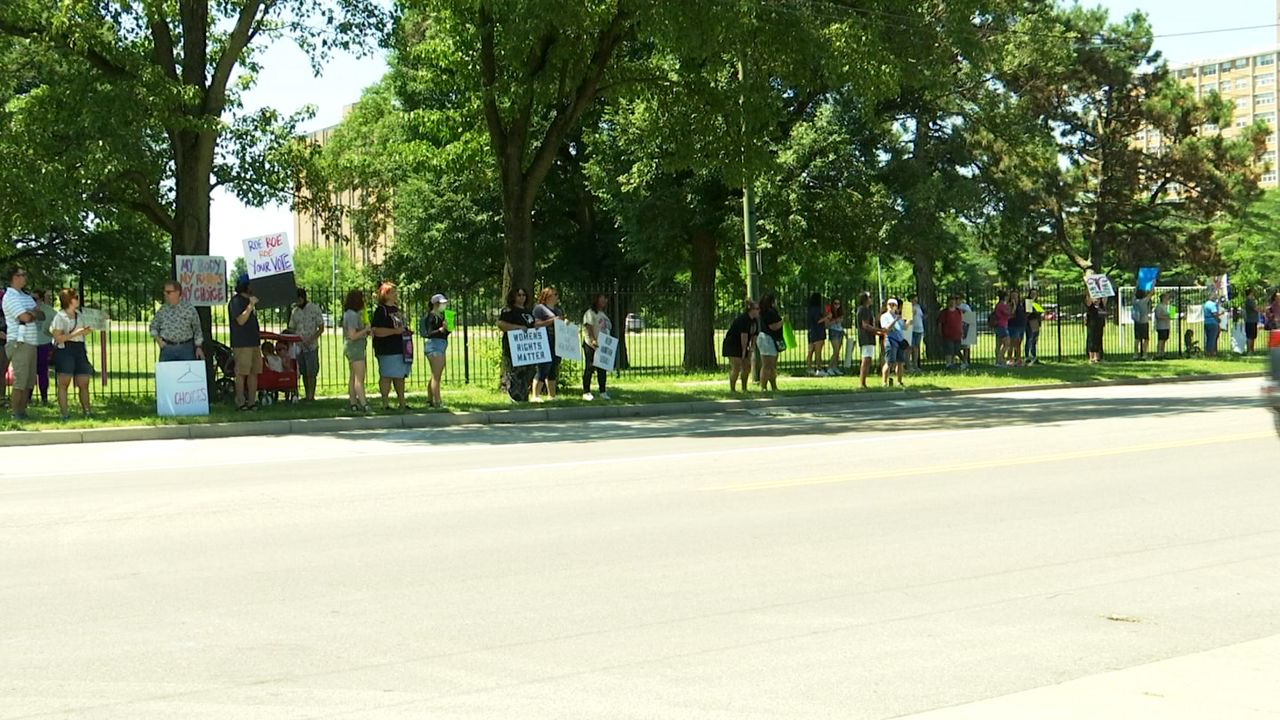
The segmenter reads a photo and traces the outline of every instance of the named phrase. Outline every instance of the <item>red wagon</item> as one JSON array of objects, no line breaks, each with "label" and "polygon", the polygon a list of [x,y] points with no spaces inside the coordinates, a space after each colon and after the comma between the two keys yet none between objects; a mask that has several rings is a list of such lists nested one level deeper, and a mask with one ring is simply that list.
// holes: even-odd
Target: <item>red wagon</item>
[{"label": "red wagon", "polygon": [[274,363],[265,352],[262,371],[258,378],[258,403],[264,405],[271,405],[283,396],[284,402],[298,403],[298,376],[296,359],[300,350],[301,336],[263,332],[260,336],[264,343],[271,343],[279,360],[279,369],[273,368]]}]

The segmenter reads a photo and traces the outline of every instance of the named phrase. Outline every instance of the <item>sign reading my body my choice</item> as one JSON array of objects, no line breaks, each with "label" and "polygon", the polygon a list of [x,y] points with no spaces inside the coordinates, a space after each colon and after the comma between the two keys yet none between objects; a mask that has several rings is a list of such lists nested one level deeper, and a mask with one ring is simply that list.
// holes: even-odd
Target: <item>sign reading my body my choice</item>
[{"label": "sign reading my body my choice", "polygon": [[227,303],[226,262],[224,257],[179,255],[175,257],[175,276],[182,287],[183,300],[194,306],[220,306]]}]

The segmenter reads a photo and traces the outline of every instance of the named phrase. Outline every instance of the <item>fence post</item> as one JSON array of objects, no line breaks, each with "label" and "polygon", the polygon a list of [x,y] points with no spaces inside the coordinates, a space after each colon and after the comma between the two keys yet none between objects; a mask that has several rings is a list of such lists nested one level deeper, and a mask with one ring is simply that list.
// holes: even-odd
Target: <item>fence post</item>
[{"label": "fence post", "polygon": [[1057,361],[1061,363],[1063,360],[1063,342],[1062,319],[1064,308],[1064,304],[1062,296],[1061,283],[1058,282],[1055,289],[1056,296],[1057,312],[1055,317],[1055,321],[1057,332]]},{"label": "fence post", "polygon": [[1179,282],[1177,303],[1178,313],[1178,335],[1179,357],[1183,356],[1185,352],[1184,343],[1184,338],[1183,319],[1186,313],[1183,303],[1182,290],[1183,288],[1181,282]]},{"label": "fence post", "polygon": [[468,293],[464,292],[462,297],[463,303],[461,322],[464,351],[464,384],[470,384],[469,340],[467,327],[468,323],[467,319],[469,306],[468,299]]}]

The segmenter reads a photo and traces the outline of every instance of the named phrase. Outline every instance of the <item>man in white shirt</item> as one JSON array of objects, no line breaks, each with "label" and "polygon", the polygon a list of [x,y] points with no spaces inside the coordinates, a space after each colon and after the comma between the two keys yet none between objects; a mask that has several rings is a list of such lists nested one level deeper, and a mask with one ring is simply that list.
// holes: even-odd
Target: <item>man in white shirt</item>
[{"label": "man in white shirt", "polygon": [[26,271],[19,267],[12,267],[6,274],[8,285],[3,297],[2,305],[7,327],[6,353],[10,361],[13,376],[12,417],[16,420],[27,420],[26,410],[36,383],[37,349],[37,323],[44,319],[36,301],[24,291],[27,281]]}]

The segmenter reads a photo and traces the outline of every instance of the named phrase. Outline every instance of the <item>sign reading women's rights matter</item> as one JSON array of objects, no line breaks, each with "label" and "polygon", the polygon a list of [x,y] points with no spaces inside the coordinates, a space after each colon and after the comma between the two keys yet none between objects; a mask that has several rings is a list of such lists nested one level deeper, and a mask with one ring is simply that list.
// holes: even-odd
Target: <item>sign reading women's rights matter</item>
[{"label": "sign reading women's rights matter", "polygon": [[156,363],[156,388],[157,414],[163,417],[209,415],[209,402],[204,361],[174,361]]},{"label": "sign reading women's rights matter", "polygon": [[512,365],[516,368],[553,361],[546,327],[541,328],[511,331],[507,335],[511,350]]},{"label": "sign reading women's rights matter", "polygon": [[555,355],[560,358],[581,361],[582,357],[581,345],[579,343],[579,327],[575,324],[566,322],[556,317],[554,322],[555,334]]},{"label": "sign reading women's rights matter", "polygon": [[274,308],[288,306],[296,300],[296,289],[292,252],[287,233],[278,233],[243,240],[244,256],[251,284],[251,293],[259,299],[259,307]]},{"label": "sign reading women's rights matter", "polygon": [[598,347],[595,353],[593,362],[593,366],[611,373],[615,368],[618,349],[618,340],[611,336],[605,334],[601,334],[597,336]]},{"label": "sign reading women's rights matter", "polygon": [[228,302],[226,261],[224,257],[180,255],[175,257],[175,277],[182,287],[182,299],[194,306],[220,306]]}]

